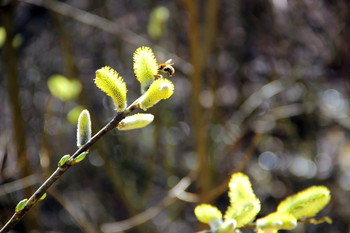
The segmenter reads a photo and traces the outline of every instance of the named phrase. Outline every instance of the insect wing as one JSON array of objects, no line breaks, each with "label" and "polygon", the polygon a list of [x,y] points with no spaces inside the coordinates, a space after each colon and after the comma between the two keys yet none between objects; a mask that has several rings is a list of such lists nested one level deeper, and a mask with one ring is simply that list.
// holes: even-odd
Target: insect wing
[{"label": "insect wing", "polygon": [[164,63],[166,64],[173,65],[174,64],[172,60],[173,59],[169,59]]}]

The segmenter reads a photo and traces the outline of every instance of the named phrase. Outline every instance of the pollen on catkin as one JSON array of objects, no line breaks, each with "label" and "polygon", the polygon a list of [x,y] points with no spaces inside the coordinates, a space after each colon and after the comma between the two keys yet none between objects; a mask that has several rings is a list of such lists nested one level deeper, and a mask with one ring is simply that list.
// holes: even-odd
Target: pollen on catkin
[{"label": "pollen on catkin", "polygon": [[143,47],[138,48],[134,53],[133,59],[134,63],[134,72],[138,81],[141,83],[141,93],[144,93],[155,79],[154,74],[155,76],[158,72],[158,64],[151,48],[143,46]]},{"label": "pollen on catkin", "polygon": [[218,209],[218,208],[209,204],[200,204],[202,205],[198,205],[195,209],[194,212],[197,218],[200,222],[206,223],[208,224],[214,221],[218,221],[221,222],[222,220],[222,214]]},{"label": "pollen on catkin", "polygon": [[147,91],[140,97],[140,101],[139,102],[140,106],[143,110],[147,110],[149,108],[153,106],[160,101],[160,100],[169,98],[174,92],[174,86],[172,82],[170,80],[162,78],[159,78],[153,82]]},{"label": "pollen on catkin", "polygon": [[227,210],[224,217],[226,221],[230,219],[234,219],[237,223],[237,227],[241,227],[245,225],[254,219],[259,212],[261,208],[260,200],[256,197],[253,190],[250,182],[249,177],[242,173],[234,173],[231,178],[229,185],[229,189],[230,205]]},{"label": "pollen on catkin", "polygon": [[131,116],[128,116],[125,118],[118,124],[117,128],[120,130],[128,130],[137,129],[145,127],[151,123],[154,119],[154,115],[146,113],[139,113]]},{"label": "pollen on catkin", "polygon": [[275,212],[257,220],[256,223],[256,227],[258,230],[258,232],[276,232],[279,230],[291,230],[297,227],[297,219],[291,214],[284,212]]},{"label": "pollen on catkin", "polygon": [[313,217],[328,204],[331,198],[330,192],[328,188],[324,186],[312,186],[294,195],[288,197],[278,205],[277,212],[286,212],[291,214],[298,219],[302,218]]},{"label": "pollen on catkin", "polygon": [[126,98],[127,88],[125,83],[122,77],[113,69],[107,66],[104,67],[96,71],[96,75],[95,82],[96,86],[98,87],[109,96],[111,97],[116,107],[117,112],[121,112],[125,110],[126,106]]}]

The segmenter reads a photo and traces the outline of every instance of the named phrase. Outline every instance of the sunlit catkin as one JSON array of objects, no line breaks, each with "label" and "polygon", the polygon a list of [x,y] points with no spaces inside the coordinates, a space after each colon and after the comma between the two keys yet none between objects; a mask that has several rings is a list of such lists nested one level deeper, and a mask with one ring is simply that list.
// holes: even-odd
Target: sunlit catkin
[{"label": "sunlit catkin", "polygon": [[117,127],[120,130],[128,130],[137,129],[145,127],[151,123],[154,119],[154,116],[151,114],[141,113],[136,114],[131,116],[128,116],[119,123]]},{"label": "sunlit catkin", "polygon": [[143,46],[135,50],[133,58],[134,62],[133,68],[134,66],[134,72],[138,81],[141,83],[141,93],[144,93],[148,88],[154,80],[156,78],[154,77],[158,72],[158,64],[151,48]]},{"label": "sunlit catkin", "polygon": [[96,71],[96,75],[95,82],[96,86],[98,87],[109,96],[111,97],[115,105],[117,113],[118,112],[122,112],[125,110],[127,102],[126,100],[127,88],[125,83],[122,77],[113,69],[107,66],[104,67]]},{"label": "sunlit catkin", "polygon": [[77,129],[77,144],[78,148],[79,148],[85,144],[90,140],[91,136],[91,121],[89,111],[85,109],[86,110],[83,110],[79,116],[78,120]]},{"label": "sunlit catkin", "polygon": [[139,101],[140,107],[144,110],[146,110],[151,107],[158,103],[160,100],[169,98],[174,92],[174,87],[173,83],[169,80],[164,78],[159,78],[153,82],[147,91],[140,97]]}]

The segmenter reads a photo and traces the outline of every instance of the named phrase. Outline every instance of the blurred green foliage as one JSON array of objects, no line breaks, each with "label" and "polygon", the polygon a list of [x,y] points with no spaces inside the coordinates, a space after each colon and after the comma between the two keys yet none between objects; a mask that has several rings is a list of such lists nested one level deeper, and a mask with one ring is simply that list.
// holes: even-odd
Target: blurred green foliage
[{"label": "blurred green foliage", "polygon": [[0,49],[2,47],[6,39],[6,31],[4,27],[0,27]]},{"label": "blurred green foliage", "polygon": [[80,93],[82,88],[82,86],[79,80],[73,80],[69,79],[65,76],[56,74],[49,77],[47,84],[50,91],[52,95],[62,100],[63,101],[68,101],[76,99]]},{"label": "blurred green foliage", "polygon": [[164,34],[167,26],[167,22],[169,18],[170,14],[169,9],[163,6],[159,6],[154,8],[150,14],[148,26],[148,33],[151,38],[156,39],[160,39]]},{"label": "blurred green foliage", "polygon": [[67,114],[67,120],[71,123],[73,124],[71,125],[75,125],[77,124],[80,113],[84,110],[84,107],[79,105],[80,106],[77,106],[71,109]]}]

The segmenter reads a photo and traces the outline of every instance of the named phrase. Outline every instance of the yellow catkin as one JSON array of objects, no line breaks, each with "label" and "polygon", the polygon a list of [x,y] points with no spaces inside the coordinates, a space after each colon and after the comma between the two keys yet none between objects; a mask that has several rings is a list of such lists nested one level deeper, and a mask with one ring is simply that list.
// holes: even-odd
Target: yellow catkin
[{"label": "yellow catkin", "polygon": [[155,76],[158,72],[158,64],[151,48],[143,46],[143,47],[138,48],[135,52],[133,57],[134,65],[134,72],[138,81],[141,83],[141,92],[144,93],[155,79],[154,74]]},{"label": "yellow catkin", "polygon": [[121,112],[125,110],[126,106],[126,98],[127,90],[126,85],[124,81],[120,75],[113,69],[107,66],[96,71],[96,75],[95,82],[96,86],[98,87],[109,96],[111,97],[116,107],[117,112]]},{"label": "yellow catkin", "polygon": [[286,212],[291,214],[298,219],[302,218],[313,217],[329,203],[331,197],[330,192],[328,188],[324,186],[312,186],[294,195],[290,196],[280,203],[276,211]]},{"label": "yellow catkin", "polygon": [[297,227],[297,219],[292,215],[288,213],[280,212],[274,212],[262,218],[256,220],[256,226],[258,230],[262,230],[265,232],[273,232],[277,230],[291,230]]},{"label": "yellow catkin", "polygon": [[143,113],[140,113],[130,116],[127,117],[120,122],[117,127],[120,130],[128,130],[137,129],[145,127],[151,123],[154,119],[154,116],[151,114]]},{"label": "yellow catkin", "polygon": [[225,220],[234,219],[237,223],[238,228],[243,226],[252,221],[256,216],[259,212],[261,208],[260,200],[256,197],[253,191],[250,181],[248,177],[242,173],[234,173],[231,178],[229,185],[229,195],[231,204],[228,208],[225,214]]},{"label": "yellow catkin", "polygon": [[143,110],[147,110],[149,108],[153,106],[160,101],[160,100],[169,98],[174,92],[174,86],[172,82],[170,80],[162,78],[159,78],[153,82],[149,88],[140,98],[139,102],[140,106]]},{"label": "yellow catkin", "polygon": [[222,215],[221,213],[216,207],[209,204],[200,204],[202,205],[198,205],[195,209],[194,212],[197,218],[200,222],[208,224],[214,221],[221,221],[222,219]]}]

